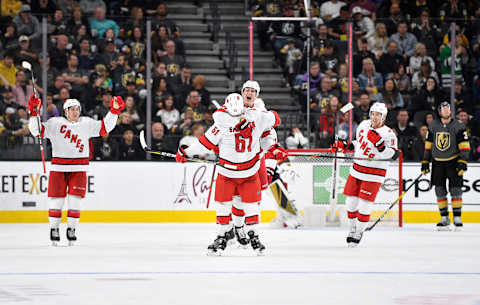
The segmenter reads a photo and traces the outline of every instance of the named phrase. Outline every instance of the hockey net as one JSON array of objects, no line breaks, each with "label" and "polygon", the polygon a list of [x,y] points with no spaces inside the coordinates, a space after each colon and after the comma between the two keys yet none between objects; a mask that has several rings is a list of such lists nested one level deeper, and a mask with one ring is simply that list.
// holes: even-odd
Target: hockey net
[{"label": "hockey net", "polygon": [[[345,197],[343,191],[353,160],[347,157],[353,157],[353,154],[337,154],[346,159],[335,158],[334,154],[328,149],[295,149],[289,151],[289,161],[297,175],[293,191],[297,204],[305,213],[305,223],[307,220],[309,211],[316,210],[324,211],[324,214],[317,213],[313,217],[326,217],[317,223],[326,226],[346,225]],[[372,209],[370,221],[373,222],[384,213],[393,202],[398,199],[402,191],[402,166],[403,160],[402,155],[395,161],[391,161],[387,170],[386,178],[379,191]],[[387,214],[379,224],[384,224],[402,227],[402,204],[401,199]]]}]

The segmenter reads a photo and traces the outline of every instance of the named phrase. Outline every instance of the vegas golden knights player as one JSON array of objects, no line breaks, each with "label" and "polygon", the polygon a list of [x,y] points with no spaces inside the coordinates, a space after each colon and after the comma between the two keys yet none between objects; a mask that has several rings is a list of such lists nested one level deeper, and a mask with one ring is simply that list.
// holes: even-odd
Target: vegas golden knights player
[{"label": "vegas golden knights player", "polygon": [[435,192],[441,217],[441,221],[437,225],[438,230],[449,230],[450,226],[450,220],[448,211],[447,190],[446,185],[447,179],[449,183],[448,190],[450,192],[453,215],[453,221],[456,229],[460,229],[463,225],[461,219],[462,197],[463,175],[467,168],[467,160],[470,149],[469,141],[465,125],[459,121],[451,117],[450,103],[446,102],[442,102],[438,108],[440,118],[433,121],[429,124],[427,139],[425,143],[425,150],[421,170],[423,174],[430,172],[429,163],[432,162],[431,184],[435,187]]}]

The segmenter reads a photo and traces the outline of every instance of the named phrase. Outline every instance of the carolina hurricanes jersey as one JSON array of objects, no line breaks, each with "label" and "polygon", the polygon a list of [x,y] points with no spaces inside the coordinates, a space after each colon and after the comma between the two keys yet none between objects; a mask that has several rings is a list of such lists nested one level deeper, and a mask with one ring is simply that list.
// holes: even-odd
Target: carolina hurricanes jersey
[{"label": "carolina hurricanes jersey", "polygon": [[[252,176],[258,171],[260,163],[260,138],[265,130],[270,130],[279,120],[277,116],[272,112],[262,111],[255,108],[246,108],[244,116],[233,117],[222,107],[213,114],[214,123],[200,139],[199,143],[206,149],[212,150],[217,145],[219,148],[219,162],[225,166],[219,168],[219,173],[227,177],[234,178],[243,178]],[[234,128],[242,117],[246,118],[248,122],[254,123],[254,127],[250,138],[243,138],[238,132],[234,132]],[[196,149],[195,145],[186,149],[186,152],[189,156]]]},{"label": "carolina hurricanes jersey", "polygon": [[[372,129],[370,120],[364,120],[359,125],[356,132],[355,150],[354,157],[364,158],[368,158],[373,160],[378,159],[390,159],[398,148],[398,143],[397,138],[392,130],[385,125],[375,130],[381,137],[385,144],[385,150],[381,152],[368,140],[367,135],[368,131]],[[367,181],[378,182],[383,183],[389,163],[391,161],[377,161],[355,160],[350,170],[350,174],[354,177],[360,180]]]},{"label": "carolina hurricanes jersey", "polygon": [[[55,117],[51,118],[46,122],[42,123],[41,137],[51,139],[52,147],[51,171],[70,172],[86,171],[89,163],[89,139],[92,137],[102,136],[111,131],[114,127],[118,116],[109,112],[103,120],[97,120],[87,117],[80,117],[78,122],[70,122],[64,117]],[[36,137],[39,133],[36,129],[36,122],[32,122],[32,117],[29,126],[32,134]]]}]

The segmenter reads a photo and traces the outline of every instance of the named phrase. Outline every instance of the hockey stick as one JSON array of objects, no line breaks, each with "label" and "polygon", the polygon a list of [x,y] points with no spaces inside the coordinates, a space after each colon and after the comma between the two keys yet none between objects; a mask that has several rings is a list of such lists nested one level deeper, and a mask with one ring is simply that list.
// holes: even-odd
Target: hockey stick
[{"label": "hockey stick", "polygon": [[211,180],[209,191],[208,195],[206,208],[208,209],[209,208],[209,204],[211,196],[212,188],[213,188],[213,184],[216,168],[217,165],[215,164],[214,166],[212,175]]},{"label": "hockey stick", "polygon": [[416,184],[423,174],[422,172],[413,182],[410,186],[405,189],[401,194],[387,209],[374,223],[365,229],[365,231],[369,231],[373,229],[385,216],[401,199],[412,186]]},{"label": "hockey stick", "polygon": [[[43,168],[43,172],[46,173],[46,169],[44,152],[43,141],[41,135],[41,131],[40,112],[40,107],[36,110],[38,111],[38,115],[36,116],[37,126],[40,133],[40,135],[38,136],[41,154]],[[38,93],[35,87],[35,82],[32,68],[30,63],[26,61],[22,61],[22,67],[27,70],[31,71],[31,77],[32,85],[35,97],[39,97]]]},{"label": "hockey stick", "polygon": [[293,153],[288,153],[289,158],[290,157],[296,157],[315,158],[327,158],[336,159],[355,160],[374,161],[392,161],[392,159],[379,159],[367,158],[344,156],[327,155],[323,154],[306,155],[304,154],[292,152]]},{"label": "hockey stick", "polygon": [[[153,150],[147,146],[144,135],[144,131],[143,129],[140,133],[139,137],[140,143],[145,152],[152,154],[159,155],[165,157],[172,158],[176,158],[176,154],[155,150]],[[237,169],[236,165],[224,164],[214,161],[205,160],[203,159],[186,157],[185,159],[188,161],[194,162],[211,164],[220,166],[227,169]]]}]

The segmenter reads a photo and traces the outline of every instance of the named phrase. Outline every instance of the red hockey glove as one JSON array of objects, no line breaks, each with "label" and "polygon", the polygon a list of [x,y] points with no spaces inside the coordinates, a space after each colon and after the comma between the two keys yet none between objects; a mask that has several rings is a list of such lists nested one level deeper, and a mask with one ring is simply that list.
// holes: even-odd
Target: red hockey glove
[{"label": "red hockey glove", "polygon": [[35,97],[35,96],[36,95],[32,94],[29,100],[28,105],[28,111],[30,116],[36,116],[40,114],[40,111],[42,103],[40,98]]},{"label": "red hockey glove", "polygon": [[339,152],[343,153],[345,152],[354,150],[354,146],[353,143],[349,143],[345,140],[338,140],[333,144],[331,146],[331,152],[336,153],[334,152]]},{"label": "red hockey glove", "polygon": [[117,115],[120,115],[121,111],[125,108],[126,105],[121,96],[115,96],[111,99],[110,104],[110,112]]},{"label": "red hockey glove", "polygon": [[236,126],[235,124],[234,131],[235,131],[239,133],[244,138],[250,138],[251,136],[252,131],[254,127],[253,123],[249,122],[244,118],[242,118]]},{"label": "red hockey glove", "polygon": [[367,134],[367,137],[369,141],[373,143],[376,148],[377,148],[379,152],[383,152],[385,149],[385,144],[380,135],[375,130],[371,129],[370,129]]},{"label": "red hockey glove", "polygon": [[218,155],[219,153],[219,146],[215,145],[212,150],[214,151],[214,153]]},{"label": "red hockey glove", "polygon": [[189,147],[186,145],[181,145],[178,150],[175,157],[176,161],[176,162],[183,163],[187,162],[185,149]]},{"label": "red hockey glove", "polygon": [[267,151],[271,153],[272,153],[276,161],[282,162],[288,158],[288,154],[287,150],[286,150],[277,144],[275,144]]}]

